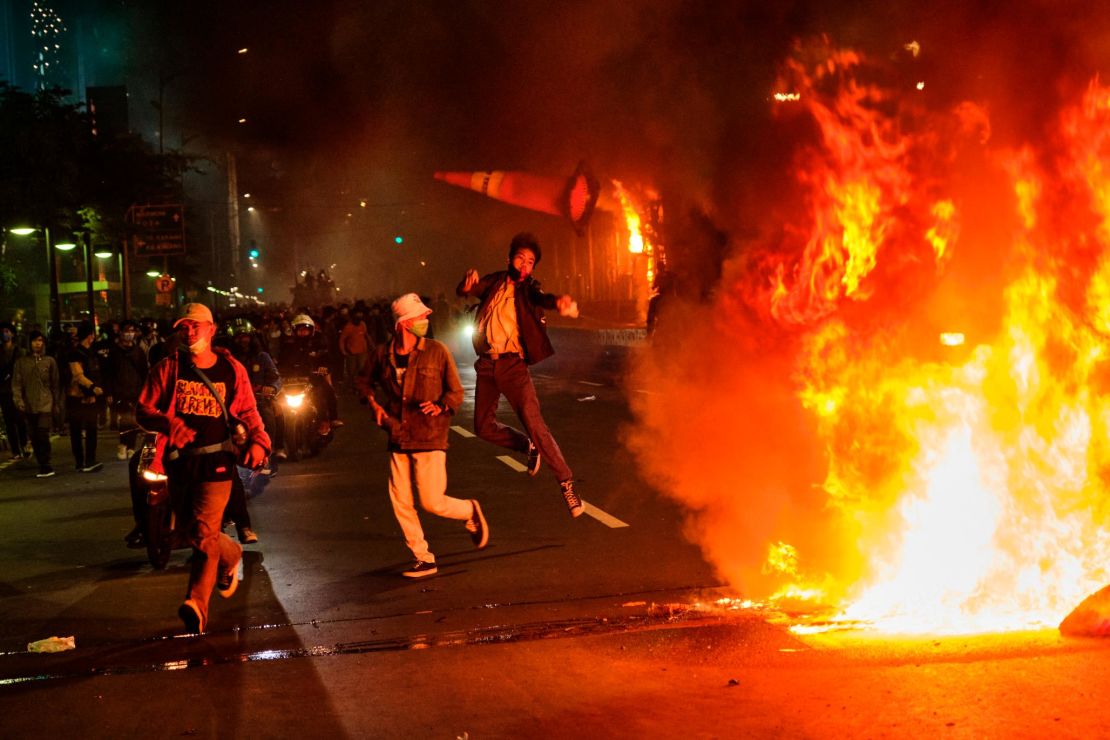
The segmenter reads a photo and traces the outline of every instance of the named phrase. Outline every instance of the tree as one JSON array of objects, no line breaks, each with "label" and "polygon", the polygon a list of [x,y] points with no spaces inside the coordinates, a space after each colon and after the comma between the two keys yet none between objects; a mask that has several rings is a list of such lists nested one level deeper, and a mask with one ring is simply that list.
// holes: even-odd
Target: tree
[{"label": "tree", "polygon": [[[177,154],[158,154],[137,136],[97,137],[81,105],[64,102],[66,91],[56,88],[31,94],[0,81],[0,174],[0,227],[27,226],[49,226],[57,239],[87,229],[96,243],[120,244],[127,237],[126,216],[129,206],[179,191],[180,176],[187,166],[187,159]],[[26,279],[19,267],[6,260],[0,283],[0,312],[9,309]]]}]

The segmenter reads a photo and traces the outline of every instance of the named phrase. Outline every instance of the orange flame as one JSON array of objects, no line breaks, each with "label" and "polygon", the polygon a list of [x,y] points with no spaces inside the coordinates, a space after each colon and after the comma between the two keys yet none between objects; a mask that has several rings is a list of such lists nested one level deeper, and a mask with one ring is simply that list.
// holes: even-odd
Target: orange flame
[{"label": "orange flame", "polygon": [[646,238],[641,217],[630,195],[619,180],[612,180],[614,191],[621,206],[629,236],[628,249],[631,254],[646,254],[645,274],[647,282],[651,284],[655,276],[654,246],[650,239]]},{"label": "orange flame", "polygon": [[[863,60],[851,51],[829,51],[827,60],[811,74],[798,62],[788,62],[787,69],[799,91],[797,99],[820,126],[821,145],[803,151],[800,179],[808,189],[812,220],[800,256],[793,259],[778,259],[764,267],[772,283],[762,303],[768,303],[772,317],[784,324],[807,324],[833,313],[843,298],[861,302],[871,296],[870,278],[882,248],[903,250],[902,259],[917,260],[921,246],[931,246],[938,267],[946,257],[947,247],[957,234],[957,212],[950,199],[923,205],[910,200],[909,194],[917,184],[911,174],[912,149],[909,138],[899,130],[896,120],[882,112],[890,97],[876,86],[858,84],[851,75]],[[910,238],[893,243],[897,231],[916,224],[921,225],[916,245]],[[839,85],[840,95],[833,98],[821,91],[831,82]]]},{"label": "orange flame", "polygon": [[[842,516],[856,524],[857,548],[863,560],[862,578],[848,589],[842,616],[899,631],[962,632],[1053,626],[1082,599],[1110,581],[1110,537],[1101,527],[1109,510],[1104,486],[1110,470],[1110,405],[1104,392],[1110,354],[1110,168],[1110,91],[1093,84],[1081,106],[1061,117],[1065,154],[1059,172],[1038,172],[1028,148],[1010,156],[1004,167],[1011,179],[1016,222],[1015,252],[1027,263],[1005,291],[1005,309],[998,337],[975,347],[962,364],[896,362],[852,345],[856,338],[842,321],[829,321],[812,333],[801,356],[801,402],[818,417],[822,436],[829,443],[829,471],[824,487]],[[951,235],[939,236],[951,223],[955,206],[943,200],[932,207],[937,222],[927,237],[940,261],[951,247]],[[873,266],[845,247],[844,291],[827,297],[851,296],[859,284],[846,264],[855,260],[860,278]],[[1080,203],[1090,212],[1044,215],[1060,203],[1044,201],[1049,178],[1060,202]],[[839,218],[866,215],[858,209],[838,211]]]},{"label": "orange flame", "polygon": [[[946,114],[947,125],[903,131],[889,94],[854,81],[859,55],[832,50],[810,70],[792,62],[789,88],[800,91],[799,105],[820,125],[820,140],[797,157],[810,217],[781,243],[729,264],[716,314],[723,317],[707,338],[692,321],[673,353],[651,355],[638,370],[663,393],[635,401],[639,422],[628,438],[646,469],[664,479],[692,511],[690,528],[721,572],[750,599],[834,608],[844,620],[899,631],[952,633],[1054,626],[1086,596],[1110,582],[1110,494],[1110,119],[1110,89],[1093,82],[1081,103],[1063,112],[1051,152],[1028,146],[1001,153],[987,150],[989,125],[982,110],[964,103]],[[945,192],[943,172],[922,164],[952,160],[930,154],[947,132],[983,135],[974,143],[989,169],[961,195]],[[985,182],[998,183],[994,213],[963,206]],[[957,272],[956,265],[975,276],[946,301],[935,295]],[[725,325],[729,318],[752,315],[760,317],[766,338]],[[968,316],[963,306],[990,304],[990,319]],[[823,470],[811,474],[806,451],[821,450]],[[993,254],[1004,254],[991,273],[975,271]],[[816,507],[803,483],[819,484]],[[779,460],[779,447],[799,442]],[[786,442],[766,442],[780,431]]]}]

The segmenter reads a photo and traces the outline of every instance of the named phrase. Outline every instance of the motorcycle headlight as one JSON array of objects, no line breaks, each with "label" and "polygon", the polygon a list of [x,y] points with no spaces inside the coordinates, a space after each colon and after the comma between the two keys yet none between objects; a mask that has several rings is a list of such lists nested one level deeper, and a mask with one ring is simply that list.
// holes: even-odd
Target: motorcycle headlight
[{"label": "motorcycle headlight", "polygon": [[291,408],[295,409],[300,407],[304,403],[305,393],[289,394],[285,396],[286,403]]}]

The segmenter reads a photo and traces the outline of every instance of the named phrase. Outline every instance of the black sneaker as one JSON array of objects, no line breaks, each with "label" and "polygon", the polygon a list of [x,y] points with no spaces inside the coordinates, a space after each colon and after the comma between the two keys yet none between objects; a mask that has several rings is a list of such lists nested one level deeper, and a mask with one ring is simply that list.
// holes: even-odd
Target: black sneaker
[{"label": "black sneaker", "polygon": [[135,526],[124,538],[128,548],[134,549],[138,549],[146,546],[146,541],[145,534],[139,526]]},{"label": "black sneaker", "polygon": [[435,562],[416,561],[412,567],[402,572],[402,575],[407,578],[420,578],[436,574],[438,570]]},{"label": "black sneaker", "polygon": [[239,559],[229,569],[219,573],[216,584],[216,588],[219,595],[223,598],[229,598],[234,594],[237,589],[239,581],[238,576],[238,571],[241,558]]},{"label": "black sneaker", "polygon": [[86,473],[92,473],[97,472],[103,469],[103,463],[96,462],[81,468],[81,472]]},{"label": "black sneaker", "polygon": [[237,536],[240,543],[245,544],[256,544],[259,540],[257,534],[249,527],[237,528]]},{"label": "black sneaker", "polygon": [[560,483],[560,489],[572,517],[576,518],[584,513],[584,504],[574,490],[574,483],[573,479],[569,479]]},{"label": "black sneaker", "polygon": [[36,475],[37,478],[46,478],[51,477],[55,475],[55,471],[50,467],[43,467]]},{"label": "black sneaker", "polygon": [[471,500],[473,508],[473,513],[470,519],[468,519],[465,526],[469,533],[473,542],[477,549],[483,549],[488,544],[489,536],[489,531],[487,523],[480,506],[477,500]]},{"label": "black sneaker", "polygon": [[202,634],[204,630],[204,626],[201,619],[199,611],[195,603],[192,599],[188,599],[179,607],[178,614],[189,634]]},{"label": "black sneaker", "polygon": [[527,455],[527,471],[530,476],[535,476],[538,472],[541,466],[542,460],[538,448],[529,439],[529,447]]}]

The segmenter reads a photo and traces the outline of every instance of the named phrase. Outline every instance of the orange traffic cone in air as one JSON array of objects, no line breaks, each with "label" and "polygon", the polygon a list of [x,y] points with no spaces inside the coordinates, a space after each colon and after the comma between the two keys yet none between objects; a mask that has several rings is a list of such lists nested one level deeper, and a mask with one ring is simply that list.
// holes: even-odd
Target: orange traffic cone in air
[{"label": "orange traffic cone in air", "polygon": [[566,217],[578,233],[582,234],[596,206],[600,191],[599,184],[583,161],[570,178],[557,178],[539,175],[524,171],[440,171],[435,173],[435,178],[453,185],[469,189],[503,202],[548,214]]}]

